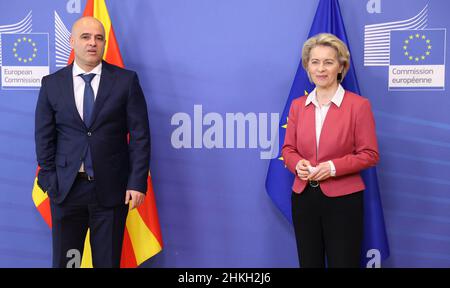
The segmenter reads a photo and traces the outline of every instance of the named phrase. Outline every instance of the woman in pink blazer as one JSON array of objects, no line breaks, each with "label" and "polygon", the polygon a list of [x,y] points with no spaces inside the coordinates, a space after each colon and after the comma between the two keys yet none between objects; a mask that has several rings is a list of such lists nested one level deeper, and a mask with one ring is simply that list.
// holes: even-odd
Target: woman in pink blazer
[{"label": "woman in pink blazer", "polygon": [[359,267],[363,232],[363,192],[365,188],[360,171],[376,164],[379,159],[374,120],[369,101],[360,96],[345,90],[340,84],[349,68],[350,55],[347,46],[333,34],[322,33],[308,39],[303,46],[302,55],[302,64],[310,79],[316,86],[314,90],[306,96],[295,99],[291,104],[282,155],[288,169],[296,175],[293,185],[292,204],[292,212],[300,264],[301,267],[325,267],[325,263],[330,267]]}]

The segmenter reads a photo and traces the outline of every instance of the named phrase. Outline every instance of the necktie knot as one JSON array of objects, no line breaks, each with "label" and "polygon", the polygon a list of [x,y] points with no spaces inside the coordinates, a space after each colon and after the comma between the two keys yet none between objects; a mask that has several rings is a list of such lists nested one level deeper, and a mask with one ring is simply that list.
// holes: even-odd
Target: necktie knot
[{"label": "necktie knot", "polygon": [[92,80],[95,76],[97,74],[91,73],[89,74],[80,74],[79,76],[84,80],[86,84],[90,84]]}]

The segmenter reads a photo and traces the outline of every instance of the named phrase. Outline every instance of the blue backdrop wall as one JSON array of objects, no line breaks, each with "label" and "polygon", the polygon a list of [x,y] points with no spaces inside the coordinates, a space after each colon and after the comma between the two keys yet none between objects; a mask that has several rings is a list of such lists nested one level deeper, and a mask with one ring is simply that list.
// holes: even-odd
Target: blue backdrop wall
[{"label": "blue backdrop wall", "polygon": [[[206,0],[130,1],[106,0],[126,68],[137,70],[147,99],[152,139],[151,171],[165,248],[161,253],[144,263],[143,267],[297,267],[295,242],[292,228],[268,198],[264,186],[269,160],[267,156],[270,146],[264,137],[283,109],[300,59],[302,44],[306,39],[318,1],[276,0]],[[391,252],[391,256],[383,265],[389,267],[450,267],[450,101],[446,87],[449,83],[446,55],[449,2],[445,0],[417,0],[379,1],[341,0],[340,4],[348,36],[361,93],[370,99],[376,119],[381,158],[378,168],[380,188]],[[51,263],[51,233],[35,208],[31,198],[31,192],[36,170],[34,147],[34,112],[38,91],[36,87],[18,87],[2,82],[0,100],[0,267],[49,267]],[[31,33],[45,33],[39,41],[48,41],[48,65],[50,73],[56,71],[62,60],[55,57],[62,50],[56,46],[55,17],[59,18],[68,30],[84,9],[84,1],[70,0],[0,1],[0,34],[25,19],[32,24]],[[432,40],[432,47],[423,46],[412,48],[431,52],[434,58],[422,65],[433,65],[433,84],[421,85],[412,82],[401,86],[392,79],[416,77],[396,74],[395,65],[417,65],[417,60],[392,56],[395,39],[403,39],[390,30],[409,28]],[[249,120],[243,131],[230,124],[233,117],[239,117],[240,112]],[[0,65],[8,66],[8,51],[2,51]],[[211,126],[223,133],[208,141]]]}]

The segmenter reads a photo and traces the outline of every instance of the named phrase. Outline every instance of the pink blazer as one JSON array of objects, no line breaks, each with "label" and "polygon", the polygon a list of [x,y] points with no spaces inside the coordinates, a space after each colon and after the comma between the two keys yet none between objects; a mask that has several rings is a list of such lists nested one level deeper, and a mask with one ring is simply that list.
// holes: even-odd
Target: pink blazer
[{"label": "pink blazer", "polygon": [[320,137],[318,153],[316,148],[315,107],[312,103],[305,106],[306,96],[293,100],[290,109],[286,134],[282,150],[282,155],[287,168],[296,175],[292,188],[294,192],[301,194],[308,182],[301,180],[297,175],[295,167],[299,160],[304,159],[309,160],[312,166],[317,166],[320,162],[333,161],[337,175],[319,183],[325,195],[332,197],[341,196],[364,190],[365,186],[359,172],[364,169],[376,165],[379,159],[378,147],[376,138],[374,117],[368,100],[346,90],[340,108],[332,102],[324,121]]}]

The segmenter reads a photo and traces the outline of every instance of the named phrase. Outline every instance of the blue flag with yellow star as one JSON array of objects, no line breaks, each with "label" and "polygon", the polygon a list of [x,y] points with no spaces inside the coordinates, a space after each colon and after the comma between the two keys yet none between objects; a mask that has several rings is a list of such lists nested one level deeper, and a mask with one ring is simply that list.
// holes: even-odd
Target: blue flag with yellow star
[{"label": "blue flag with yellow star", "polygon": [[[382,208],[379,191],[376,168],[371,168],[362,172],[362,176],[366,186],[364,197],[364,238],[361,262],[362,267],[366,267],[372,265],[372,257],[379,257],[383,260],[389,256],[389,251]],[[291,195],[292,191],[291,187],[294,180],[294,175],[288,170],[284,166],[281,156],[270,161],[268,172],[266,179],[266,189],[268,194],[275,204],[290,223],[292,223],[291,206]],[[320,0],[309,34],[308,38],[320,33],[331,33],[335,35],[349,46],[338,2],[337,0]],[[280,153],[285,137],[287,118],[292,100],[298,97],[305,95],[314,88],[310,82],[300,62],[287,100],[282,114],[279,132],[279,149]],[[360,94],[358,84],[352,63],[351,66],[342,84],[345,89]]]},{"label": "blue flag with yellow star", "polygon": [[2,63],[3,66],[49,66],[48,45],[48,34],[40,33],[25,33],[17,34],[1,33]]},{"label": "blue flag with yellow star", "polygon": [[441,29],[426,29],[424,30],[391,30],[390,59],[390,65],[444,65],[445,45],[445,30]]}]

